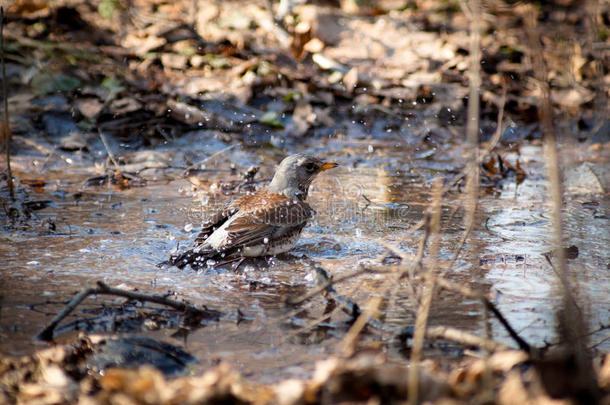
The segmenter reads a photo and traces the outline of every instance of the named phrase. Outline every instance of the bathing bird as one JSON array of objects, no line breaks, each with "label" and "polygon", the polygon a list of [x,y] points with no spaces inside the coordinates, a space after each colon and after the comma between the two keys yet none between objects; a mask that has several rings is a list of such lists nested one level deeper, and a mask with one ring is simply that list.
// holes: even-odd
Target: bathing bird
[{"label": "bathing bird", "polygon": [[170,257],[167,263],[182,268],[188,265],[196,269],[220,260],[240,260],[239,265],[244,258],[275,255],[291,250],[298,240],[303,229],[315,213],[306,201],[310,185],[317,175],[323,171],[336,167],[337,163],[324,161],[313,156],[304,154],[295,154],[284,158],[278,166],[270,183],[265,187],[236,199],[210,217],[203,223],[202,228],[195,240],[195,248],[186,251]]}]

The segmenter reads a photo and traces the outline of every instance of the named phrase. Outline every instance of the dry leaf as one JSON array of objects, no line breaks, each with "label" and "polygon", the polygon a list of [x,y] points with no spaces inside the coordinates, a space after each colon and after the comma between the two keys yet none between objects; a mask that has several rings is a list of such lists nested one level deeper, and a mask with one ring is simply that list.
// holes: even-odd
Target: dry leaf
[{"label": "dry leaf", "polygon": [[354,90],[358,83],[358,69],[355,67],[351,68],[348,73],[344,75],[342,80],[345,86],[347,91],[351,93]]}]

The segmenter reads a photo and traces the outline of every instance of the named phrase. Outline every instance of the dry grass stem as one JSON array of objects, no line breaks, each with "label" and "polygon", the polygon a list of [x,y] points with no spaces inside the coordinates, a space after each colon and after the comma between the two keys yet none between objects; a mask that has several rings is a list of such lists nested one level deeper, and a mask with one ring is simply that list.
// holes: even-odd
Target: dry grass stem
[{"label": "dry grass stem", "polygon": [[426,338],[431,339],[443,339],[459,343],[468,346],[478,347],[479,348],[491,352],[511,349],[506,345],[490,339],[482,338],[474,334],[450,327],[442,326],[435,326],[433,327],[428,327],[426,331]]},{"label": "dry grass stem", "polygon": [[201,167],[201,165],[202,165],[215,158],[229,151],[238,146],[238,144],[232,144],[209,156],[197,162],[192,164],[185,169],[184,172],[185,174],[189,172],[189,170],[190,170]]},{"label": "dry grass stem", "polygon": [[114,156],[101,129],[98,128],[98,133],[101,140],[107,152],[109,158],[114,166],[115,170],[119,168],[119,165]]},{"label": "dry grass stem", "polygon": [[326,321],[330,319],[336,311],[336,307],[335,309],[310,322],[306,325],[298,329],[287,334],[283,339],[287,341],[291,339],[300,334],[307,332],[307,331],[316,327],[321,323]]},{"label": "dry grass stem", "polygon": [[562,309],[558,310],[558,326],[559,334],[565,338],[567,350],[574,355],[576,366],[573,372],[577,380],[574,385],[591,393],[595,392],[596,382],[586,341],[581,332],[586,330],[585,318],[576,306],[577,284],[570,282],[569,271],[567,263],[563,237],[564,229],[562,221],[563,193],[556,136],[553,123],[553,112],[550,99],[550,90],[548,80],[548,72],[537,26],[538,12],[531,4],[521,8],[529,42],[530,56],[537,83],[541,94],[539,104],[545,163],[551,197],[552,239],[558,265],[558,277],[562,295]]},{"label": "dry grass stem", "polygon": [[479,98],[481,82],[480,71],[480,42],[481,6],[479,0],[470,0],[470,53],[469,76],[469,96],[467,118],[466,137],[467,145],[469,149],[470,156],[468,156],[465,201],[465,216],[466,230],[463,235],[461,242],[455,256],[456,257],[467,237],[474,225],[475,216],[478,199],[479,175],[478,152],[479,122],[479,115],[480,111]]},{"label": "dry grass stem", "polygon": [[9,190],[10,199],[14,201],[14,188],[11,165],[11,157],[10,153],[11,149],[11,134],[9,118],[8,101],[8,97],[4,51],[4,25],[5,17],[4,8],[0,5],[0,60],[2,67],[2,90],[4,101],[4,114],[2,127],[2,131],[6,156],[7,174],[7,182]]},{"label": "dry grass stem", "polygon": [[[479,166],[482,161],[493,149],[498,143],[503,132],[503,118],[506,99],[507,88],[505,84],[500,102],[496,127],[496,130],[486,149],[477,157],[478,145],[477,139],[470,139],[472,131],[468,130],[468,143],[473,154],[471,162],[467,167],[467,201],[466,229],[463,233],[456,249],[447,268],[451,269],[459,256],[465,243],[475,224],[476,209],[478,197],[478,190],[480,183],[480,177]],[[470,117],[468,123],[474,127],[478,132],[478,126],[479,122],[478,117]]]},{"label": "dry grass stem", "polygon": [[349,273],[342,276],[330,279],[307,293],[293,299],[289,298],[286,302],[290,305],[298,305],[321,293],[325,291],[330,287],[334,285],[353,278],[366,273],[385,273],[389,272],[381,269],[376,270],[366,267],[362,267],[352,273]]},{"label": "dry grass stem", "polygon": [[359,316],[343,338],[339,346],[341,353],[344,357],[350,357],[354,354],[362,331],[369,321],[379,309],[382,302],[382,296],[374,296],[367,301],[366,308]]},{"label": "dry grass stem", "polygon": [[419,372],[419,363],[421,359],[428,318],[432,300],[436,287],[436,277],[432,277],[436,274],[437,268],[437,262],[440,245],[441,204],[442,200],[442,180],[437,179],[434,188],[432,204],[430,208],[430,218],[429,233],[431,241],[429,252],[429,259],[426,268],[427,274],[431,275],[426,281],[424,288],[422,300],[417,312],[410,362],[411,369],[408,375],[408,383],[409,401],[411,405],[416,405],[418,400]]}]

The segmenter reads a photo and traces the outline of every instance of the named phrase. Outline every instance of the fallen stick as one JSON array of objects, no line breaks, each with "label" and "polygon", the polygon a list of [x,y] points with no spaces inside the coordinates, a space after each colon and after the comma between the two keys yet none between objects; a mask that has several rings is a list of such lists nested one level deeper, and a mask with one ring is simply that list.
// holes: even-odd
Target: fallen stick
[{"label": "fallen stick", "polygon": [[472,346],[491,352],[511,349],[508,345],[489,339],[480,337],[472,333],[460,330],[452,327],[440,326],[435,326],[433,327],[427,327],[425,335],[427,339],[442,339],[452,341],[467,346]]},{"label": "fallen stick", "polygon": [[134,300],[151,302],[167,306],[192,316],[201,316],[218,319],[223,313],[217,311],[208,309],[206,306],[200,307],[195,306],[182,301],[173,300],[162,295],[155,295],[125,290],[108,286],[101,281],[97,281],[97,287],[90,287],[83,290],[75,296],[53,320],[36,336],[36,340],[49,341],[53,340],[53,332],[61,321],[66,317],[85,299],[91,295],[112,295],[119,296]]}]

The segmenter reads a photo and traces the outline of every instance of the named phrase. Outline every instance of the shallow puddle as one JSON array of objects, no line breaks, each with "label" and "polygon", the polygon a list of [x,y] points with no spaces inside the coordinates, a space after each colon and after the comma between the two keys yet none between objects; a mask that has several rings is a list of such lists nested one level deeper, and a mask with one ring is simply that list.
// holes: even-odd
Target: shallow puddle
[{"label": "shallow puddle", "polygon": [[[201,361],[197,367],[204,369],[226,359],[245,375],[264,381],[309,374],[315,361],[333,353],[348,326],[340,313],[328,321],[328,328],[304,335],[297,329],[324,315],[324,299],[314,299],[296,313],[284,304],[287,298],[299,296],[316,287],[306,258],[313,259],[335,276],[346,275],[385,252],[384,244],[395,244],[414,255],[422,233],[417,231],[405,239],[405,232],[420,220],[429,202],[434,177],[451,177],[461,166],[462,149],[452,146],[417,150],[391,139],[373,142],[351,138],[301,145],[299,151],[322,155],[339,162],[341,167],[320,175],[311,189],[309,202],[318,213],[291,253],[264,261],[244,263],[237,273],[226,267],[196,271],[157,267],[173,249],[190,246],[204,211],[214,204],[222,204],[232,197],[193,191],[187,179],[164,181],[165,175],[143,187],[120,191],[103,187],[79,190],[86,176],[66,177],[60,171],[46,177],[63,180],[59,186],[48,185],[40,196],[53,204],[37,213],[41,220],[52,219],[56,225],[55,233],[15,231],[1,233],[0,255],[3,259],[0,353],[15,355],[30,353],[37,345],[32,339],[78,290],[100,279],[113,286],[161,293],[170,291],[178,297],[230,314],[190,332],[185,338],[171,337],[175,329],[152,331],[148,334],[181,345]],[[481,215],[485,224],[473,234],[481,250],[480,257],[471,257],[472,245],[466,246],[449,278],[490,293],[498,307],[526,340],[538,346],[556,340],[553,315],[559,300],[555,275],[542,254],[549,250],[550,221],[540,146],[521,147],[519,158],[528,175],[518,187],[510,177],[481,198]],[[610,322],[610,286],[608,272],[610,238],[607,194],[568,194],[565,216],[568,243],[579,248],[579,255],[569,265],[579,285],[579,303],[590,315],[590,328]],[[486,321],[480,304],[443,292],[435,297],[430,323],[449,325],[512,344],[496,320]],[[226,151],[205,166],[211,171],[199,176],[204,190],[216,182],[239,178],[239,171],[255,163],[262,166],[259,179],[268,178],[283,154],[276,150],[252,150],[236,148]],[[454,212],[461,194],[451,191],[443,202],[444,230],[440,260],[449,260],[462,233],[461,210]],[[378,293],[385,274],[366,274],[336,285],[337,292],[363,305],[368,297]],[[409,288],[397,287],[386,312],[384,322],[397,328],[413,325],[414,313]],[[229,146],[202,133],[192,133],[189,141],[202,138],[190,152],[201,159]],[[87,300],[63,325],[104,302],[116,304],[123,300],[107,297]],[[400,344],[388,344],[388,350],[400,355]],[[185,152],[189,144],[182,140],[177,149]],[[600,334],[593,334],[592,343],[604,337]],[[517,159],[517,154],[507,154],[506,159]],[[607,341],[597,348],[609,350]]]}]

